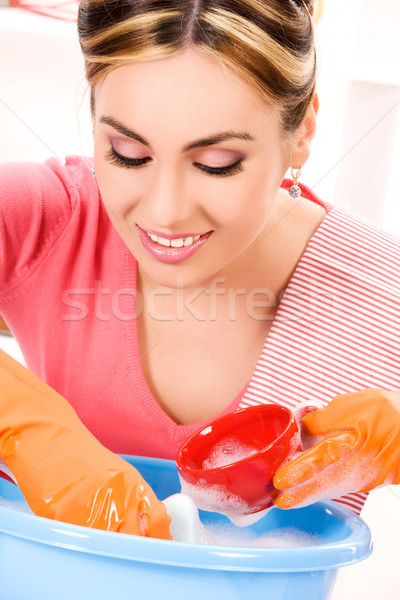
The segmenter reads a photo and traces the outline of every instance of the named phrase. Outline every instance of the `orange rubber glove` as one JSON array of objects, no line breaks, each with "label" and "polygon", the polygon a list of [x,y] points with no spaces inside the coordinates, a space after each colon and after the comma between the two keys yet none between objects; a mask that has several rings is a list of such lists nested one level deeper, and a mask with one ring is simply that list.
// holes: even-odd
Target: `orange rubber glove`
[{"label": "orange rubber glove", "polygon": [[100,444],[96,438],[85,428],[72,408],[65,399],[4,352],[0,351],[0,457],[12,472],[28,504],[36,515],[98,529],[168,539],[172,539],[169,528],[170,519],[162,502],[157,499],[154,493],[135,468]]},{"label": "orange rubber glove", "polygon": [[289,508],[308,505],[320,500],[334,499],[351,492],[365,492],[384,484],[400,484],[400,392],[391,392],[375,389],[367,389],[363,391],[336,396],[327,407],[307,415],[303,419],[304,432],[312,436],[324,438],[313,446],[280,468],[275,474],[274,485],[281,493],[275,498],[275,504],[280,508]]}]

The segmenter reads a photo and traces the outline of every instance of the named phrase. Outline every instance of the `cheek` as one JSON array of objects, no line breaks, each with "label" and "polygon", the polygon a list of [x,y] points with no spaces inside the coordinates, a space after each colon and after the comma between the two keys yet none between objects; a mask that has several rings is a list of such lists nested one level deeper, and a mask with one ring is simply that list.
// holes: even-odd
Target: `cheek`
[{"label": "cheek", "polygon": [[239,232],[252,227],[255,231],[263,227],[272,207],[279,185],[273,181],[269,181],[263,177],[240,176],[235,180],[234,176],[228,186],[224,184],[219,193],[210,193],[207,197],[207,203],[209,215],[212,215],[214,221],[221,226],[229,230],[235,229]]},{"label": "cheek", "polygon": [[132,208],[139,202],[141,191],[136,183],[133,187],[128,171],[114,167],[110,165],[97,165],[97,167],[95,162],[95,169],[97,182],[103,203],[108,209],[113,211],[118,214],[121,218],[125,219]]},{"label": "cheek", "polygon": [[128,170],[119,168],[107,161],[104,156],[109,147],[103,139],[95,135],[94,142],[94,168],[97,182],[103,203],[111,214],[113,212],[122,218],[125,218],[135,196],[132,193],[133,188],[130,179]]}]

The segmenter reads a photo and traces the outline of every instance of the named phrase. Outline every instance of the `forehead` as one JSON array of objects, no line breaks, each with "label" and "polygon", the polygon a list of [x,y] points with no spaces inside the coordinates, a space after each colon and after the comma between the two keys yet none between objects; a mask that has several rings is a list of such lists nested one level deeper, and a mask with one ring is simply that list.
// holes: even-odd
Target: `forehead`
[{"label": "forehead", "polygon": [[229,70],[197,51],[189,49],[164,59],[139,63],[129,63],[110,72],[95,88],[95,120],[105,114],[118,118],[126,124],[145,130],[157,129],[159,133],[173,129],[174,135],[183,140],[222,130],[236,128],[245,129],[255,133],[267,127],[270,135],[274,129],[278,134],[280,121],[278,111],[257,98],[252,89]]}]

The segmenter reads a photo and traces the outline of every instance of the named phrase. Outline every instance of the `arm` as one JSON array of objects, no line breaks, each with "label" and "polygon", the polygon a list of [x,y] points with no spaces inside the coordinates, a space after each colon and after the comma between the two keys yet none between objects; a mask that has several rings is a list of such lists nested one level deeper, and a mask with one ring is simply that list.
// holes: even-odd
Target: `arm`
[{"label": "arm", "polygon": [[4,352],[0,351],[0,457],[10,469],[33,512],[38,515],[80,525],[106,530],[167,539],[171,539],[169,528],[170,519],[163,504],[156,497],[153,491],[134,468],[100,444],[84,426],[66,400]]},{"label": "arm", "polygon": [[332,499],[351,492],[367,492],[380,485],[400,483],[400,392],[375,389],[368,389],[358,392],[336,396],[325,409],[315,411],[303,418],[304,432],[316,438],[317,443],[278,470],[274,478],[274,485],[281,492],[276,499],[276,505],[281,508],[290,508],[296,506],[304,506],[320,500]]}]

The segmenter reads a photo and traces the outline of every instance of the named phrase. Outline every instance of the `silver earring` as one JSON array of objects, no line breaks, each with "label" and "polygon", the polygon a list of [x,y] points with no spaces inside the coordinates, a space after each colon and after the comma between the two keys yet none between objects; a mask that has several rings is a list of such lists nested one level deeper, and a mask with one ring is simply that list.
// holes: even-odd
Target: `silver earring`
[{"label": "silver earring", "polygon": [[301,193],[301,189],[298,184],[298,180],[301,174],[301,169],[299,168],[295,171],[292,167],[291,172],[291,176],[293,180],[293,185],[289,188],[288,192],[291,197],[296,198],[300,197]]},{"label": "silver earring", "polygon": [[90,170],[92,176],[95,176],[95,171],[93,165]]}]

